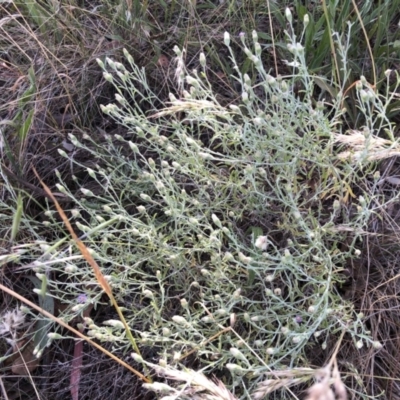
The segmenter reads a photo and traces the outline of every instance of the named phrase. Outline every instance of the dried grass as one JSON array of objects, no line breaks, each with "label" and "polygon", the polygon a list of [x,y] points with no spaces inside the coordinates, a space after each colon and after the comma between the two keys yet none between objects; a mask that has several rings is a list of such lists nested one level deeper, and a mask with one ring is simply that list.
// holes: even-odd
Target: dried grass
[{"label": "dried grass", "polygon": [[334,134],[335,142],[347,146],[350,150],[343,151],[338,154],[338,158],[344,160],[350,159],[354,162],[356,162],[363,158],[367,161],[374,161],[381,160],[400,155],[400,146],[397,142],[393,142],[389,140],[383,139],[370,133],[356,130],[350,130],[347,135],[341,134]]}]

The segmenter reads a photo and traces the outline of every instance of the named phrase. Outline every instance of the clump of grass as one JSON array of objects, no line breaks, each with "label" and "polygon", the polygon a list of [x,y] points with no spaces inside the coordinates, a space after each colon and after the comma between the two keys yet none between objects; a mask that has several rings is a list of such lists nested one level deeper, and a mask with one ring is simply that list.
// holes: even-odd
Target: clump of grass
[{"label": "clump of grass", "polygon": [[[355,157],[344,157],[335,142],[347,133],[342,130],[343,112],[340,95],[332,104],[313,101],[315,82],[307,69],[303,46],[292,36],[288,37],[288,49],[294,58],[287,63],[294,70],[291,75],[274,77],[267,72],[260,60],[261,50],[257,34],[253,32],[251,41],[243,35],[239,37],[245,54],[257,71],[254,77],[241,73],[230,45],[230,35],[226,32],[224,39],[241,93],[241,101],[226,107],[219,103],[207,78],[207,61],[204,53],[199,57],[200,71],[188,71],[184,61],[184,50],[175,47],[176,80],[179,96],[170,95],[170,102],[159,107],[160,101],[147,83],[145,72],[136,65],[129,53],[124,51],[128,67],[109,58],[99,62],[106,81],[111,82],[117,91],[115,103],[102,106],[104,112],[126,128],[125,135],[103,136],[102,142],[86,134],[69,136],[72,144],[94,160],[89,169],[61,148],[58,152],[72,164],[87,170],[87,177],[73,177],[81,187],[79,195],[70,191],[59,173],[57,190],[72,201],[72,221],[105,275],[140,347],[163,365],[180,368],[195,354],[197,364],[205,373],[223,377],[229,391],[240,398],[257,389],[269,372],[306,367],[324,358],[329,344],[343,331],[356,348],[378,348],[361,317],[355,313],[353,304],[342,299],[337,289],[345,279],[343,273],[347,262],[360,256],[363,230],[370,220],[374,194],[361,189],[363,180],[374,172],[369,155],[376,150],[368,138],[355,149]],[[43,226],[53,226],[60,239],[25,246],[29,254],[41,254],[34,266],[41,279],[46,275],[46,294],[70,305],[63,317],[70,321],[90,303],[97,307],[106,303],[89,267],[68,241],[53,211],[47,210]],[[393,128],[381,113],[391,98],[369,94],[365,97],[360,86],[360,110],[366,117],[365,132],[387,133],[386,148],[393,142]],[[88,335],[112,346],[114,352],[122,355],[131,347],[121,323],[114,318],[95,321],[87,318],[84,326]],[[360,188],[355,195],[352,188]]]}]

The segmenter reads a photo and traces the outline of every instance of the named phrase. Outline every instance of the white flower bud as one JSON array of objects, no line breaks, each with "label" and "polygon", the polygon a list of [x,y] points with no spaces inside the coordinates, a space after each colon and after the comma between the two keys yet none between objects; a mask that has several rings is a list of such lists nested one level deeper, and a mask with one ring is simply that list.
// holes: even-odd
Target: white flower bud
[{"label": "white flower bud", "polygon": [[100,67],[100,68],[104,69],[105,67],[105,66],[102,60],[98,58],[97,57],[96,61]]},{"label": "white flower bud", "polygon": [[143,363],[143,359],[139,354],[135,353],[131,353],[131,356],[135,361],[139,363]]},{"label": "white flower bud", "polygon": [[231,348],[230,349],[230,353],[236,358],[247,362],[247,360],[245,356],[243,354],[239,349],[233,347]]},{"label": "white flower bud", "polygon": [[112,319],[103,322],[104,324],[118,329],[125,329],[124,325],[120,320],[116,320]]},{"label": "white flower bud", "polygon": [[65,272],[68,273],[73,273],[77,272],[78,268],[74,265],[67,265],[64,269]]},{"label": "white flower bud", "polygon": [[171,335],[171,333],[170,329],[169,329],[165,327],[163,329],[162,327],[162,332],[163,336],[166,336],[167,337]]},{"label": "white flower bud", "polygon": [[374,341],[372,344],[373,347],[378,350],[382,348],[384,346],[378,341]]},{"label": "white flower bud", "polygon": [[206,58],[204,53],[200,53],[199,60],[202,67],[205,68],[206,64]]},{"label": "white flower bud", "polygon": [[186,299],[184,298],[180,300],[181,305],[183,308],[187,308],[188,307],[188,303]]},{"label": "white flower bud", "polygon": [[215,224],[216,225],[220,228],[222,227],[221,221],[219,219],[215,214],[211,214],[213,215],[211,216],[213,221]]},{"label": "white flower bud", "polygon": [[292,15],[291,10],[287,7],[286,6],[285,13],[286,18],[290,24],[291,22],[292,24]]},{"label": "white flower bud", "polygon": [[281,330],[281,332],[285,335],[287,335],[288,334],[290,330],[286,327],[282,327]]},{"label": "white flower bud", "polygon": [[296,344],[300,343],[301,342],[301,338],[300,336],[296,336],[292,338],[292,342]]},{"label": "white flower bud", "polygon": [[86,196],[93,197],[94,195],[94,193],[90,190],[82,188],[80,189],[82,193]]},{"label": "white flower bud", "polygon": [[392,70],[391,69],[387,69],[384,73],[387,78],[389,78],[392,72]]},{"label": "white flower bud", "polygon": [[228,32],[225,32],[224,35],[224,42],[226,46],[229,46],[230,44],[230,36]]},{"label": "white flower bud", "polygon": [[139,153],[139,151],[138,146],[131,141],[128,141],[128,143],[131,149],[134,153]]},{"label": "white flower bud", "polygon": [[231,363],[227,363],[226,366],[227,369],[229,370],[233,373],[238,373],[240,374],[244,372],[244,369],[240,366],[236,364]]},{"label": "white flower bud", "polygon": [[172,319],[174,322],[180,325],[187,325],[188,323],[184,317],[179,316],[175,315],[177,316],[173,316]]},{"label": "white flower bud", "polygon": [[[106,72],[104,72],[103,75],[104,79],[109,82],[112,83],[113,81],[113,77],[110,73]],[[103,111],[104,113],[104,110]]]},{"label": "white flower bud", "polygon": [[95,178],[96,178],[96,175],[94,170],[90,168],[87,168],[87,171],[90,177]]},{"label": "white flower bud", "polygon": [[53,339],[63,339],[63,336],[55,332],[51,332],[47,334],[48,338]]},{"label": "white flower bud", "polygon": [[315,306],[309,306],[308,311],[310,313],[314,313],[316,310]]}]

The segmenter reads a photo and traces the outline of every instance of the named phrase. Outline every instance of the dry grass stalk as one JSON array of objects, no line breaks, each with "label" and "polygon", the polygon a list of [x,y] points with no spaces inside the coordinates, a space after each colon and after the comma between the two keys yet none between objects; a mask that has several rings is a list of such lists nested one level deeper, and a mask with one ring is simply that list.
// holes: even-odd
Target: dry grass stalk
[{"label": "dry grass stalk", "polygon": [[313,369],[307,368],[295,368],[295,369],[275,371],[270,374],[275,378],[271,379],[271,378],[265,380],[260,383],[256,391],[252,395],[253,400],[260,400],[265,398],[265,396],[277,390],[284,388],[288,388],[305,382],[309,380],[314,376],[315,372]]},{"label": "dry grass stalk", "polygon": [[273,372],[274,379],[267,379],[260,383],[256,391],[252,395],[252,400],[262,400],[269,394],[277,390],[294,386],[307,381],[314,377],[316,378],[317,382],[312,385],[308,391],[306,400],[347,400],[347,394],[346,389],[341,379],[336,363],[335,366],[331,371],[331,366],[329,365],[322,369],[318,370],[313,370],[309,368],[302,368],[287,370]]},{"label": "dry grass stalk", "polygon": [[365,135],[362,131],[352,130],[346,135],[340,134],[335,134],[335,142],[346,145],[352,150],[347,150],[338,154],[339,159],[352,159],[354,162],[358,160],[364,155],[368,161],[373,161],[385,159],[391,157],[400,155],[400,146],[397,144],[385,139],[380,138],[371,134]]},{"label": "dry grass stalk", "polygon": [[238,400],[225,386],[221,381],[217,380],[214,381],[207,378],[203,373],[188,369],[184,371],[177,370],[152,364],[151,366],[154,368],[157,374],[173,380],[185,382],[187,386],[181,391],[178,398],[188,398],[196,400]]},{"label": "dry grass stalk", "polygon": [[[338,371],[337,365],[336,364],[332,371],[330,365],[322,369],[316,374],[317,382],[309,388],[307,400],[347,400],[347,393],[344,385],[341,380],[340,375]],[[333,384],[334,392],[331,386]]]}]

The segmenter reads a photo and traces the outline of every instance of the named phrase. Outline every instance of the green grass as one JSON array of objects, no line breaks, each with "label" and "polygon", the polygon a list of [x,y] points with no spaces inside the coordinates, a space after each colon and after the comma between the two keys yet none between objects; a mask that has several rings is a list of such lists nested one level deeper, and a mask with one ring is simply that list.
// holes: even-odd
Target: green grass
[{"label": "green grass", "polygon": [[[336,375],[336,360],[344,384],[356,398],[378,398],[382,390],[395,394],[397,383],[388,384],[397,371],[387,326],[395,330],[396,302],[387,307],[386,298],[394,289],[397,231],[395,211],[399,195],[389,187],[396,184],[398,97],[399,76],[394,71],[398,61],[396,2],[363,2],[356,11],[352,1],[332,1],[313,7],[295,2],[291,13],[273,2],[182,3],[98,1],[84,7],[73,0],[50,4],[35,1],[1,5],[2,59],[6,68],[2,82],[7,94],[0,111],[3,115],[0,214],[1,222],[0,263],[4,271],[3,283],[78,328],[122,360],[133,351],[131,335],[141,352],[127,362],[146,375],[149,367],[155,382],[143,387],[158,392],[161,382],[171,384],[161,390],[174,396],[177,387],[171,380],[186,382],[178,398],[193,398],[193,389],[207,386],[207,377],[216,376],[236,398],[259,398],[276,390],[269,398],[292,399],[312,383],[318,368],[329,365],[328,377]],[[32,165],[52,189],[75,229],[100,267],[129,326],[127,333],[87,264],[31,170]],[[36,352],[46,354],[45,345],[66,357],[71,351],[68,332],[49,318],[34,327]],[[93,370],[81,380],[81,394],[92,398],[101,375]],[[42,388],[44,398],[51,398],[50,386],[56,375],[48,362],[48,388]],[[140,398],[139,379],[124,386]],[[380,328],[374,308],[386,313],[384,327]],[[21,305],[4,294],[4,305],[17,308]],[[16,335],[17,328],[6,330],[3,322],[3,336]],[[367,277],[360,295],[358,285],[363,274]],[[33,321],[42,318],[25,309]],[[208,392],[224,398],[213,386]],[[357,354],[351,362],[347,353]],[[24,17],[11,17],[15,11]]]}]

